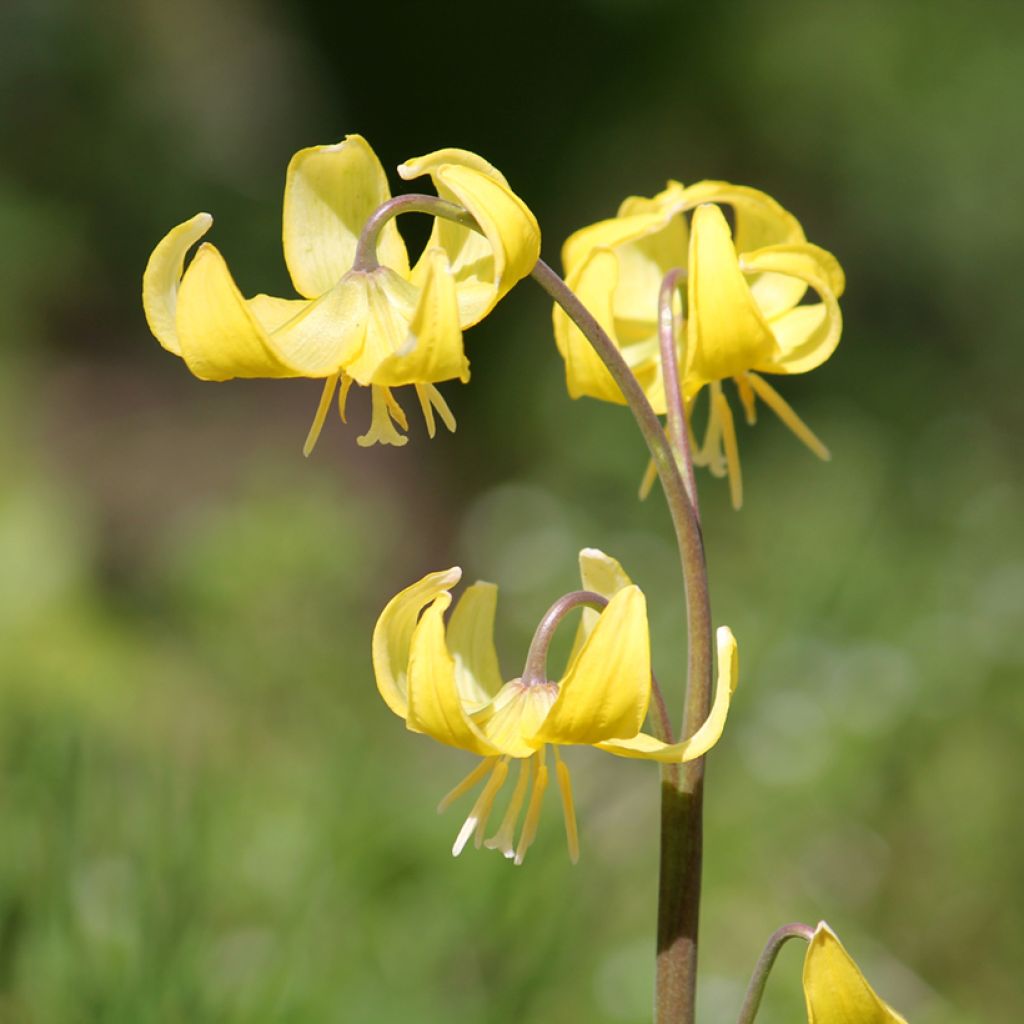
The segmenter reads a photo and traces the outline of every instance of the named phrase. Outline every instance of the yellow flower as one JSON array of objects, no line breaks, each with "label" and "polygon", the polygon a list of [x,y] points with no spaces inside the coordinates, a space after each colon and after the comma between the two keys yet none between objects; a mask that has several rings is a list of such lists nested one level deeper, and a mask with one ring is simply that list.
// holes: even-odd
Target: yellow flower
[{"label": "yellow flower", "polygon": [[822,921],[816,929],[808,947],[803,967],[803,981],[809,1024],[906,1024],[906,1020],[878,997],[829,926]]},{"label": "yellow flower", "polygon": [[[559,680],[515,678],[504,682],[492,638],[498,588],[480,581],[465,589],[446,626],[443,616],[451,603],[450,591],[461,579],[460,568],[430,574],[394,596],[380,615],[373,635],[373,660],[378,689],[391,710],[406,721],[407,728],[482,757],[483,761],[442,800],[439,810],[487,779],[454,843],[453,854],[458,856],[470,838],[480,847],[497,796],[515,759],[520,763],[518,777],[503,818],[486,845],[521,863],[535,836],[548,775],[546,748],[551,745],[562,799],[570,857],[578,858],[578,841],[569,770],[557,751],[560,745],[591,745],[619,756],[678,764],[704,755],[720,738],[737,677],[737,645],[726,627],[718,630],[718,679],[713,708],[705,724],[688,740],[669,745],[641,731],[652,692],[646,600],[615,560],[592,548],[579,555],[583,588],[608,600],[603,610],[585,609],[567,669]],[[513,838],[525,807],[525,816],[517,843]]]},{"label": "yellow flower", "polygon": [[351,134],[340,144],[302,149],[289,162],[284,193],[283,240],[285,261],[299,298],[243,297],[218,249],[203,243],[183,274],[186,253],[210,228],[213,218],[203,212],[172,229],[153,251],[143,278],[143,303],[150,329],[164,348],[181,357],[198,378],[220,381],[236,377],[311,377],[326,381],[305,451],[311,451],[337,388],[342,419],[351,382],[372,388],[372,423],[359,444],[405,444],[406,417],[391,388],[413,384],[430,436],[434,434],[434,410],[452,431],[455,419],[434,384],[454,378],[469,380],[469,366],[463,350],[462,329],[480,321],[515,283],[530,272],[539,254],[539,231],[535,218],[496,169],[476,154],[449,148],[412,160],[398,167],[404,180],[429,173],[440,196],[464,206],[479,222],[484,234],[437,219],[422,257],[412,267],[393,218],[380,231],[376,267],[353,268],[359,234],[374,211],[390,198],[386,175],[365,139]]},{"label": "yellow flower", "polygon": [[[653,199],[630,197],[622,205],[616,217],[576,231],[565,243],[562,256],[567,281],[619,347],[658,413],[666,411],[658,338],[658,298],[662,279],[674,267],[686,270],[684,317],[677,339],[683,393],[689,412],[698,393],[707,385],[711,400],[704,443],[695,449],[694,458],[717,475],[729,474],[736,506],[741,500],[738,448],[731,410],[722,390],[722,381],[733,378],[749,424],[754,422],[758,396],[817,454],[826,459],[829,452],[761,374],[795,374],[814,369],[831,355],[840,339],[841,321],[838,299],[844,288],[843,272],[832,254],[807,242],[799,222],[768,195],[754,189],[706,180],[686,188],[675,181]],[[572,398],[586,395],[621,404],[623,395],[579,331],[558,307],[554,313],[555,338],[566,365],[567,386]],[[735,238],[720,206],[731,207],[735,223]],[[818,301],[803,305],[808,288],[817,293]]]}]

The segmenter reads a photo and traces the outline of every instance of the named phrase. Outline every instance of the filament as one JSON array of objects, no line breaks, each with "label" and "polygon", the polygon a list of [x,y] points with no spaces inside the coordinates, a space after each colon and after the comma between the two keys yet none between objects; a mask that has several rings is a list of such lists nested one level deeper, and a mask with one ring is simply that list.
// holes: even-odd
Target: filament
[{"label": "filament", "polygon": [[508,759],[502,756],[495,764],[488,780],[473,806],[456,839],[452,849],[453,856],[459,856],[471,836],[476,835],[475,845],[479,846],[482,834],[497,794],[505,780],[508,772]]},{"label": "filament", "polygon": [[564,762],[555,747],[556,770],[562,801],[568,849],[570,861],[575,865],[579,859],[579,837],[570,776],[568,765]]},{"label": "filament", "polygon": [[446,810],[452,803],[475,786],[480,780],[492,770],[497,759],[495,756],[483,760],[466,776],[442,798],[437,807],[437,811],[439,814]]},{"label": "filament", "polygon": [[339,374],[337,373],[326,378],[316,413],[303,447],[303,455],[307,457],[312,453],[319,437],[336,387],[339,379]]},{"label": "filament", "polygon": [[741,470],[734,419],[728,401],[720,388],[714,394],[713,398],[715,411],[721,423],[721,436],[724,447],[731,501],[734,509],[738,510],[742,507],[743,492]]},{"label": "filament", "polygon": [[746,378],[754,391],[791,431],[816,455],[827,462],[831,457],[829,450],[777,391],[762,378],[753,372],[747,372]]},{"label": "filament", "polygon": [[530,759],[533,766],[533,787],[523,827],[515,854],[514,861],[516,865],[521,865],[528,849],[532,844],[536,836],[542,804],[544,792],[547,786],[548,770],[544,762],[544,752],[542,747],[536,757]]},{"label": "filament", "polygon": [[518,779],[510,801],[497,832],[483,844],[488,848],[499,850],[506,858],[511,859],[515,856],[513,841],[514,831],[519,819],[529,786],[532,774],[532,758],[520,760]]}]

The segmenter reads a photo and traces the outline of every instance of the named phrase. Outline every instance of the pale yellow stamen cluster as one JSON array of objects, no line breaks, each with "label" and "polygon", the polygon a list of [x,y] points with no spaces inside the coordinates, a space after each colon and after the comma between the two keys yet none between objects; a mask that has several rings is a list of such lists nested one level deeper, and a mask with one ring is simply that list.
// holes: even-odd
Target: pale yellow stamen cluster
[{"label": "pale yellow stamen cluster", "polygon": [[[395,397],[391,387],[371,384],[371,423],[367,433],[356,438],[359,446],[368,447],[377,443],[404,446],[409,439],[394,428],[396,423],[403,430],[408,431],[408,421],[404,410]],[[303,448],[304,455],[309,456],[317,443],[336,389],[338,393],[338,412],[343,423],[347,423],[346,407],[348,394],[354,379],[342,371],[326,379],[317,411]],[[433,438],[436,432],[435,411],[450,432],[455,432],[456,422],[450,408],[436,386],[430,383],[415,383],[415,389],[429,437]]]},{"label": "pale yellow stamen cluster", "polygon": [[[458,834],[452,848],[453,856],[458,856],[471,839],[478,850],[482,846],[499,851],[517,865],[522,864],[526,854],[536,837],[543,801],[549,778],[545,749],[541,748],[529,757],[521,758],[518,778],[505,812],[495,833],[485,841],[484,837],[497,798],[508,777],[512,758],[507,755],[486,758],[440,801],[437,812],[442,812],[482,780],[486,781]],[[571,783],[568,767],[555,750],[556,774],[560,790],[570,859],[575,864],[579,857],[579,841]],[[525,815],[517,844],[515,840],[515,832],[526,806]]]},{"label": "pale yellow stamen cluster", "polygon": [[[728,477],[731,503],[738,510],[743,504],[743,485],[738,443],[734,416],[720,381],[713,381],[708,385],[709,403],[703,441],[698,444],[691,433],[692,458],[695,465],[707,468],[715,477]],[[752,427],[757,420],[756,402],[759,397],[810,451],[826,462],[831,456],[828,448],[778,392],[762,377],[751,370],[733,378],[747,425]],[[650,461],[640,486],[640,498],[646,498],[657,477],[654,464]]]},{"label": "pale yellow stamen cluster", "polygon": [[[710,402],[703,444],[694,447],[693,460],[696,465],[705,466],[717,477],[728,476],[732,505],[737,509],[742,506],[743,496],[742,478],[735,421],[720,381],[713,381],[708,386]],[[823,460],[831,459],[829,450],[777,391],[755,372],[749,371],[733,378],[748,426],[756,423],[756,399],[760,398],[779,418],[790,431],[816,455]]]}]

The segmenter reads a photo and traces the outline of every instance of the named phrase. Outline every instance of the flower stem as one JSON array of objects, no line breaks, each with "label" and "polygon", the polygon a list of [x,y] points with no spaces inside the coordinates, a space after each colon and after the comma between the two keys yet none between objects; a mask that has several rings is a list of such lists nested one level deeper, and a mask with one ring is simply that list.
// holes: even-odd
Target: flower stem
[{"label": "flower stem", "polygon": [[424,194],[406,194],[387,200],[377,208],[363,226],[358,240],[352,270],[366,272],[375,270],[379,265],[375,254],[380,232],[386,223],[401,213],[412,212],[424,213],[450,220],[475,230],[479,230],[476,219],[462,207],[438,197]]},{"label": "flower stem", "polygon": [[699,519],[699,508],[688,426],[686,421],[684,400],[681,388],[675,339],[676,319],[674,308],[674,298],[680,282],[686,279],[687,273],[683,268],[674,268],[668,272],[662,282],[659,294],[658,329],[663,381],[665,390],[668,436],[678,459],[689,499]]},{"label": "flower stem", "polygon": [[[681,557],[685,589],[689,643],[686,699],[682,736],[691,736],[706,718],[710,709],[712,681],[712,633],[708,581],[703,539],[697,511],[684,480],[683,472],[692,473],[689,446],[674,452],[653,409],[617,347],[586,307],[547,264],[539,260],[531,275],[582,331],[620,388],[648,446],[665,494]],[[702,822],[704,758],[662,768],[661,795],[661,826],[655,1024],[693,1024],[695,1018],[698,935],[703,836]],[[678,374],[672,384],[678,389]]]},{"label": "flower stem", "polygon": [[555,631],[560,623],[569,612],[582,605],[601,611],[608,605],[608,599],[595,592],[582,590],[571,592],[560,597],[551,605],[538,624],[531,642],[521,678],[523,683],[527,685],[541,684],[547,682],[547,659],[550,643]]},{"label": "flower stem", "polygon": [[737,1024],[752,1024],[757,1014],[770,972],[782,946],[791,938],[802,938],[809,943],[813,937],[814,929],[802,923],[792,923],[779,928],[769,939],[754,969],[744,1002],[741,1009]]}]

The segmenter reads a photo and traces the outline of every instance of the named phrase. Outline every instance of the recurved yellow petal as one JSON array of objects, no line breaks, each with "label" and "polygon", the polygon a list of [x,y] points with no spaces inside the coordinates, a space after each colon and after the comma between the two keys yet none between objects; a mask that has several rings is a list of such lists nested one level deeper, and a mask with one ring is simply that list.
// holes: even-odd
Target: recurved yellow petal
[{"label": "recurved yellow petal", "polygon": [[431,249],[423,257],[427,270],[405,339],[392,356],[384,359],[372,375],[374,383],[393,386],[415,383],[431,383],[457,378],[465,382],[469,380],[469,364],[464,351],[455,284],[445,253],[439,249]]},{"label": "recurved yellow petal", "polygon": [[297,316],[311,305],[311,301],[303,299],[287,299],[260,293],[247,300],[247,305],[266,332],[272,333],[283,325]]},{"label": "recurved yellow petal", "polygon": [[223,380],[235,377],[325,377],[337,372],[348,358],[361,348],[367,320],[365,293],[351,280],[345,279],[316,300],[287,300],[261,295],[247,301],[242,297],[221,254],[211,245],[204,243],[186,271],[179,290],[177,316],[178,333],[183,357],[194,374],[204,379]]},{"label": "recurved yellow petal", "polygon": [[715,697],[708,717],[699,729],[690,738],[674,744],[667,744],[646,733],[639,733],[632,738],[611,740],[597,744],[604,750],[623,757],[648,759],[664,763],[680,763],[690,761],[704,755],[717,743],[724,729],[732,694],[738,682],[738,646],[729,627],[719,627],[716,634],[718,668]]},{"label": "recurved yellow petal", "polygon": [[177,297],[187,251],[209,230],[214,219],[207,213],[199,213],[187,221],[174,227],[156,246],[148,261],[143,278],[143,303],[146,319],[151,331],[164,348],[178,356],[182,355],[176,324]]},{"label": "recurved yellow petal", "polygon": [[731,205],[735,212],[736,228],[734,241],[738,252],[748,252],[770,245],[805,241],[805,235],[797,219],[769,195],[760,190],[723,181],[705,180],[686,187],[681,194],[687,208],[707,203]]},{"label": "recurved yellow petal", "polygon": [[[688,207],[704,203],[726,204],[733,207],[735,218],[734,244],[737,252],[741,254],[772,245],[799,243],[806,241],[803,229],[795,217],[770,196],[759,190],[722,181],[701,181],[687,188],[684,193]],[[748,284],[762,314],[769,319],[796,305],[807,288],[799,279],[783,274],[759,273],[748,278]]]},{"label": "recurved yellow petal", "polygon": [[[474,216],[484,234],[448,221],[436,218],[428,246],[441,248],[447,256],[456,282],[462,327],[470,326],[484,317],[502,296],[533,269],[540,253],[540,230],[533,213],[512,190],[501,173],[481,157],[464,150],[448,148],[407,161],[397,169],[403,179],[410,180],[426,173],[430,174],[439,196],[462,206]],[[414,279],[419,280],[419,266],[414,269]]]},{"label": "recurved yellow petal", "polygon": [[455,586],[461,578],[461,568],[454,567],[449,570],[431,573],[404,589],[389,601],[378,618],[372,637],[372,659],[378,689],[385,702],[396,715],[405,718],[408,710],[408,694],[407,674],[413,634],[421,611],[441,594]]},{"label": "recurved yellow petal", "polygon": [[657,329],[659,294],[663,279],[670,269],[682,266],[686,257],[688,238],[688,231],[685,220],[681,214],[670,208],[662,211],[662,220],[657,228],[618,246],[615,251],[619,261],[619,277],[613,304],[619,341],[623,346],[634,340],[654,335]]},{"label": "recurved yellow petal", "polygon": [[599,549],[593,548],[583,548],[579,554],[579,561],[582,589],[597,593],[609,599],[613,597],[621,590],[632,585],[632,581],[619,562]]},{"label": "recurved yellow petal", "polygon": [[300,369],[285,360],[237,288],[222,256],[214,246],[206,243],[200,247],[185,273],[178,291],[176,320],[181,354],[193,374],[205,380],[225,380],[237,377],[289,377],[299,375]]},{"label": "recurved yellow petal", "polygon": [[664,190],[653,197],[646,197],[634,196],[628,197],[621,203],[617,214],[619,218],[636,215],[663,211],[670,208],[673,213],[677,213],[687,208],[686,191],[680,182],[669,179]]},{"label": "recurved yellow petal", "polygon": [[836,936],[825,922],[820,922],[808,946],[803,969],[803,983],[809,1024],[906,1024],[905,1019],[878,997]]},{"label": "recurved yellow petal", "polygon": [[[658,207],[653,209],[607,219],[577,230],[563,244],[561,256],[564,273],[568,275],[597,249],[611,250],[623,245],[632,243],[662,231],[676,212]],[[678,252],[676,259],[682,261],[685,255],[685,248]]]},{"label": "recurved yellow petal", "polygon": [[[286,362],[307,377],[323,377],[336,373],[364,349],[369,322],[369,300],[363,283],[355,274],[344,277],[317,299],[300,303],[301,307],[292,318],[281,323],[270,332],[270,341]],[[289,300],[279,300],[270,312],[278,315],[284,311],[280,304]],[[250,307],[257,310],[251,301]]]},{"label": "recurved yellow petal", "polygon": [[[308,147],[297,152],[290,161],[286,178],[283,219],[283,242],[286,263],[296,291],[312,299],[329,290],[351,268],[359,235],[368,218],[378,206],[391,197],[384,170],[369,144],[360,135],[350,135],[336,145]],[[378,244],[378,260],[404,277],[408,275],[408,257],[395,223],[392,219],[383,227]]]},{"label": "recurved yellow petal", "polygon": [[689,259],[688,298],[687,376],[695,381],[720,380],[741,374],[745,370],[768,361],[776,354],[776,345],[770,329],[755,302],[741,271],[726,219],[717,205],[702,205],[695,211],[691,228]]},{"label": "recurved yellow petal", "polygon": [[811,287],[821,298],[821,303],[797,306],[771,320],[770,325],[777,343],[777,350],[763,363],[751,363],[750,368],[776,373],[802,373],[817,367],[833,353],[840,339],[842,322],[838,299],[845,287],[845,278],[839,263],[832,254],[809,243],[797,245],[774,246],[743,256],[744,269],[766,271],[791,278]]},{"label": "recurved yellow petal", "polygon": [[[571,397],[577,398],[585,395],[620,404],[626,403],[621,391],[587,339],[557,304],[553,310],[553,323],[556,343],[565,363],[567,388]],[[609,333],[614,332],[613,297],[618,278],[618,264],[614,254],[604,249],[597,249],[573,272],[568,275],[566,283],[590,311],[602,328]]]},{"label": "recurved yellow petal", "polygon": [[447,628],[447,645],[454,659],[457,689],[468,713],[472,714],[490,702],[504,684],[494,643],[494,627],[498,589],[493,583],[477,582],[464,591],[455,605]]},{"label": "recurved yellow petal", "polygon": [[[618,592],[633,583],[617,560],[596,548],[585,548],[580,551],[579,563],[582,589],[596,593],[609,600]],[[601,610],[585,606],[582,611],[582,615],[569,659],[570,665],[599,620]]]},{"label": "recurved yellow petal", "polygon": [[618,592],[603,611],[595,627],[559,685],[557,699],[537,735],[538,740],[564,744],[595,744],[605,740],[635,736],[646,716],[651,690],[651,675],[646,600],[639,588],[631,585]]},{"label": "recurved yellow petal", "polygon": [[488,740],[467,714],[456,682],[455,663],[446,643],[443,615],[451,601],[451,595],[443,591],[425,610],[413,632],[408,669],[408,710],[406,719],[409,730],[425,733],[440,742],[487,757],[502,752]]}]

